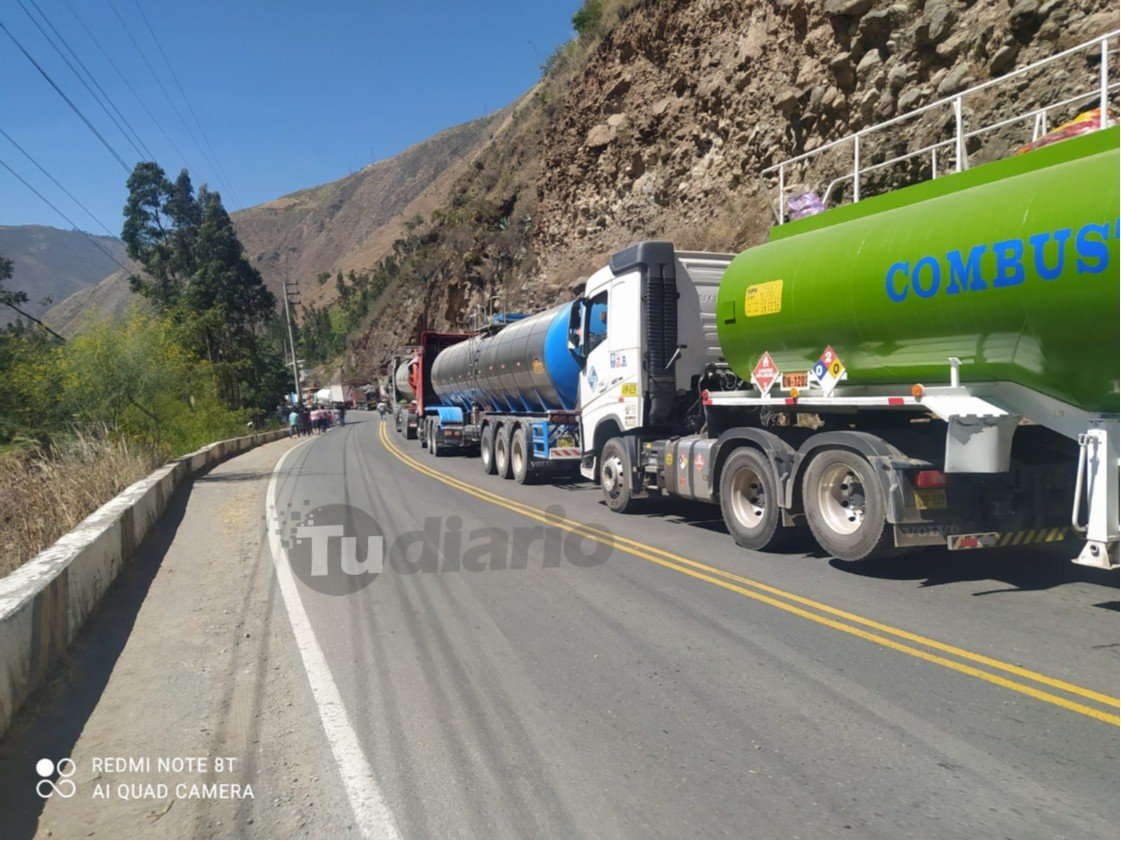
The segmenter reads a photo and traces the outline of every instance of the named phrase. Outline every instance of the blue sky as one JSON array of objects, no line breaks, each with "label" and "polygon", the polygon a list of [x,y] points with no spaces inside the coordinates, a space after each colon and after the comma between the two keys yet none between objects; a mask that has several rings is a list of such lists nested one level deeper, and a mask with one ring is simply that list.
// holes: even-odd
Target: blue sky
[{"label": "blue sky", "polygon": [[[572,34],[571,19],[581,0],[139,0],[201,126],[199,130],[133,0],[8,0],[0,5],[0,20],[131,167],[139,156],[41,34],[23,7],[54,37],[35,10],[40,9],[172,178],[186,164],[195,182],[218,188],[231,211],[347,175],[376,159],[386,158],[442,129],[478,117],[513,101],[540,77],[540,64]],[[127,173],[4,32],[0,32],[0,126],[115,234],[119,234]],[[0,166],[0,225],[39,224],[68,227],[65,221]],[[0,160],[17,171],[81,227],[99,234],[105,232],[0,134]],[[117,9],[170,95],[161,90],[113,10]],[[81,25],[80,19],[128,79],[144,105],[136,99]],[[145,104],[169,136],[170,142],[144,110]]]}]

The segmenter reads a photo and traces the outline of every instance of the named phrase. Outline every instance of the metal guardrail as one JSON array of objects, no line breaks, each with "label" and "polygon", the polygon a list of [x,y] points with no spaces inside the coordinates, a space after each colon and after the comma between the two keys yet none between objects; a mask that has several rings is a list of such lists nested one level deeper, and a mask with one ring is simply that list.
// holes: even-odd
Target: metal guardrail
[{"label": "metal guardrail", "polygon": [[[768,195],[773,191],[770,181],[777,179],[777,196],[770,201],[778,225],[787,222],[786,192],[788,176],[802,165],[828,152],[852,144],[852,165],[831,180],[822,195],[823,204],[828,208],[835,188],[847,182],[851,183],[851,201],[858,202],[861,198],[861,176],[886,167],[922,156],[930,156],[930,178],[939,176],[940,150],[952,150],[952,171],[959,172],[969,168],[968,140],[1017,123],[1031,121],[1031,140],[1037,140],[1048,132],[1049,116],[1054,111],[1079,103],[1090,104],[1096,102],[1101,114],[1099,129],[1110,126],[1108,115],[1112,92],[1121,90],[1121,83],[1110,81],[1110,55],[1121,56],[1121,52],[1115,44],[1121,41],[1121,30],[1116,30],[957,93],[854,133],[764,169],[760,174]],[[1070,56],[1096,50],[1100,56],[1097,82],[1080,93],[1030,108],[1013,116],[967,131],[963,103],[969,97],[1019,78]],[[941,109],[952,109],[954,124],[954,136],[885,160],[865,165],[861,160],[862,140],[891,127]]]}]

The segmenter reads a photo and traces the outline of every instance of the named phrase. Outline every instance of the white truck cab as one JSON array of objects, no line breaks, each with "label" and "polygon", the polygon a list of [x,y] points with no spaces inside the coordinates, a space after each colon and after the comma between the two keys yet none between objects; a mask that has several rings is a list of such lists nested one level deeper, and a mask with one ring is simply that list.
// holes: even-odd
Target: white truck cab
[{"label": "white truck cab", "polygon": [[637,433],[683,432],[687,409],[701,397],[696,387],[699,372],[722,359],[716,329],[715,311],[718,285],[734,254],[676,251],[672,243],[646,240],[614,254],[608,264],[592,275],[572,316],[569,345],[581,363],[579,398],[583,452],[580,473],[591,480],[621,481],[637,458]]}]

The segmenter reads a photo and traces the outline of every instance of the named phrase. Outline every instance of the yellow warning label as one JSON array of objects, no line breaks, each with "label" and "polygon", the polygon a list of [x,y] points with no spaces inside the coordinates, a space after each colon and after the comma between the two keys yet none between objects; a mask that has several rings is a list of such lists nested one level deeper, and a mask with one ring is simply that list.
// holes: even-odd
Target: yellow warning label
[{"label": "yellow warning label", "polygon": [[782,289],[783,281],[780,279],[749,286],[745,293],[745,315],[751,317],[779,313],[782,307]]},{"label": "yellow warning label", "polygon": [[544,364],[540,358],[534,358],[532,365],[535,374],[540,374],[544,373],[545,369]]},{"label": "yellow warning label", "polygon": [[621,397],[637,397],[637,383],[630,382],[621,384]]}]

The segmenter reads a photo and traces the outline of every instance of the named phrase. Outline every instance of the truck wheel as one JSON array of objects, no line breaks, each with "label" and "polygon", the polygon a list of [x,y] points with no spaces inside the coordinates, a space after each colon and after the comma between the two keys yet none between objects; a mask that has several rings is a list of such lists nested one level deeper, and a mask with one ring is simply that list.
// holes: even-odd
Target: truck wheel
[{"label": "truck wheel", "polygon": [[417,429],[416,434],[419,439],[421,448],[423,449],[427,449],[429,440],[428,422],[428,418],[418,418],[417,423]]},{"label": "truck wheel", "polygon": [[511,466],[509,455],[510,441],[505,427],[496,430],[494,441],[494,454],[496,470],[497,475],[504,479],[508,479],[512,477]]},{"label": "truck wheel", "polygon": [[411,423],[411,415],[406,413],[404,422],[405,426],[405,434],[406,440],[414,440],[418,438],[418,430],[419,420],[415,426]]},{"label": "truck wheel", "polygon": [[882,486],[873,467],[866,459],[851,451],[835,449],[822,452],[811,461],[803,477],[803,500],[806,517],[812,533],[823,550],[840,560],[855,561],[882,556],[890,549],[893,539],[893,531],[886,522],[886,502]]},{"label": "truck wheel", "polygon": [[444,448],[437,443],[437,422],[434,420],[429,423],[428,443],[429,453],[436,457],[440,457],[444,455]]},{"label": "truck wheel", "polygon": [[532,484],[535,478],[535,472],[530,469],[526,431],[524,427],[518,427],[514,432],[511,438],[510,449],[511,472],[515,480],[520,484]]},{"label": "truck wheel", "polygon": [[751,550],[774,550],[786,543],[794,529],[782,528],[777,481],[770,461],[758,450],[746,447],[734,451],[724,464],[721,472],[720,489],[720,503],[724,521],[731,536],[738,545]]},{"label": "truck wheel", "polygon": [[622,439],[616,436],[606,443],[601,453],[599,461],[599,473],[600,483],[607,506],[613,511],[619,513],[633,513],[639,509],[641,503],[632,496],[632,465],[629,451]]},{"label": "truck wheel", "polygon": [[480,440],[480,457],[484,473],[488,475],[494,475],[497,471],[494,455],[494,448],[495,442],[494,427],[491,423],[483,428]]}]

